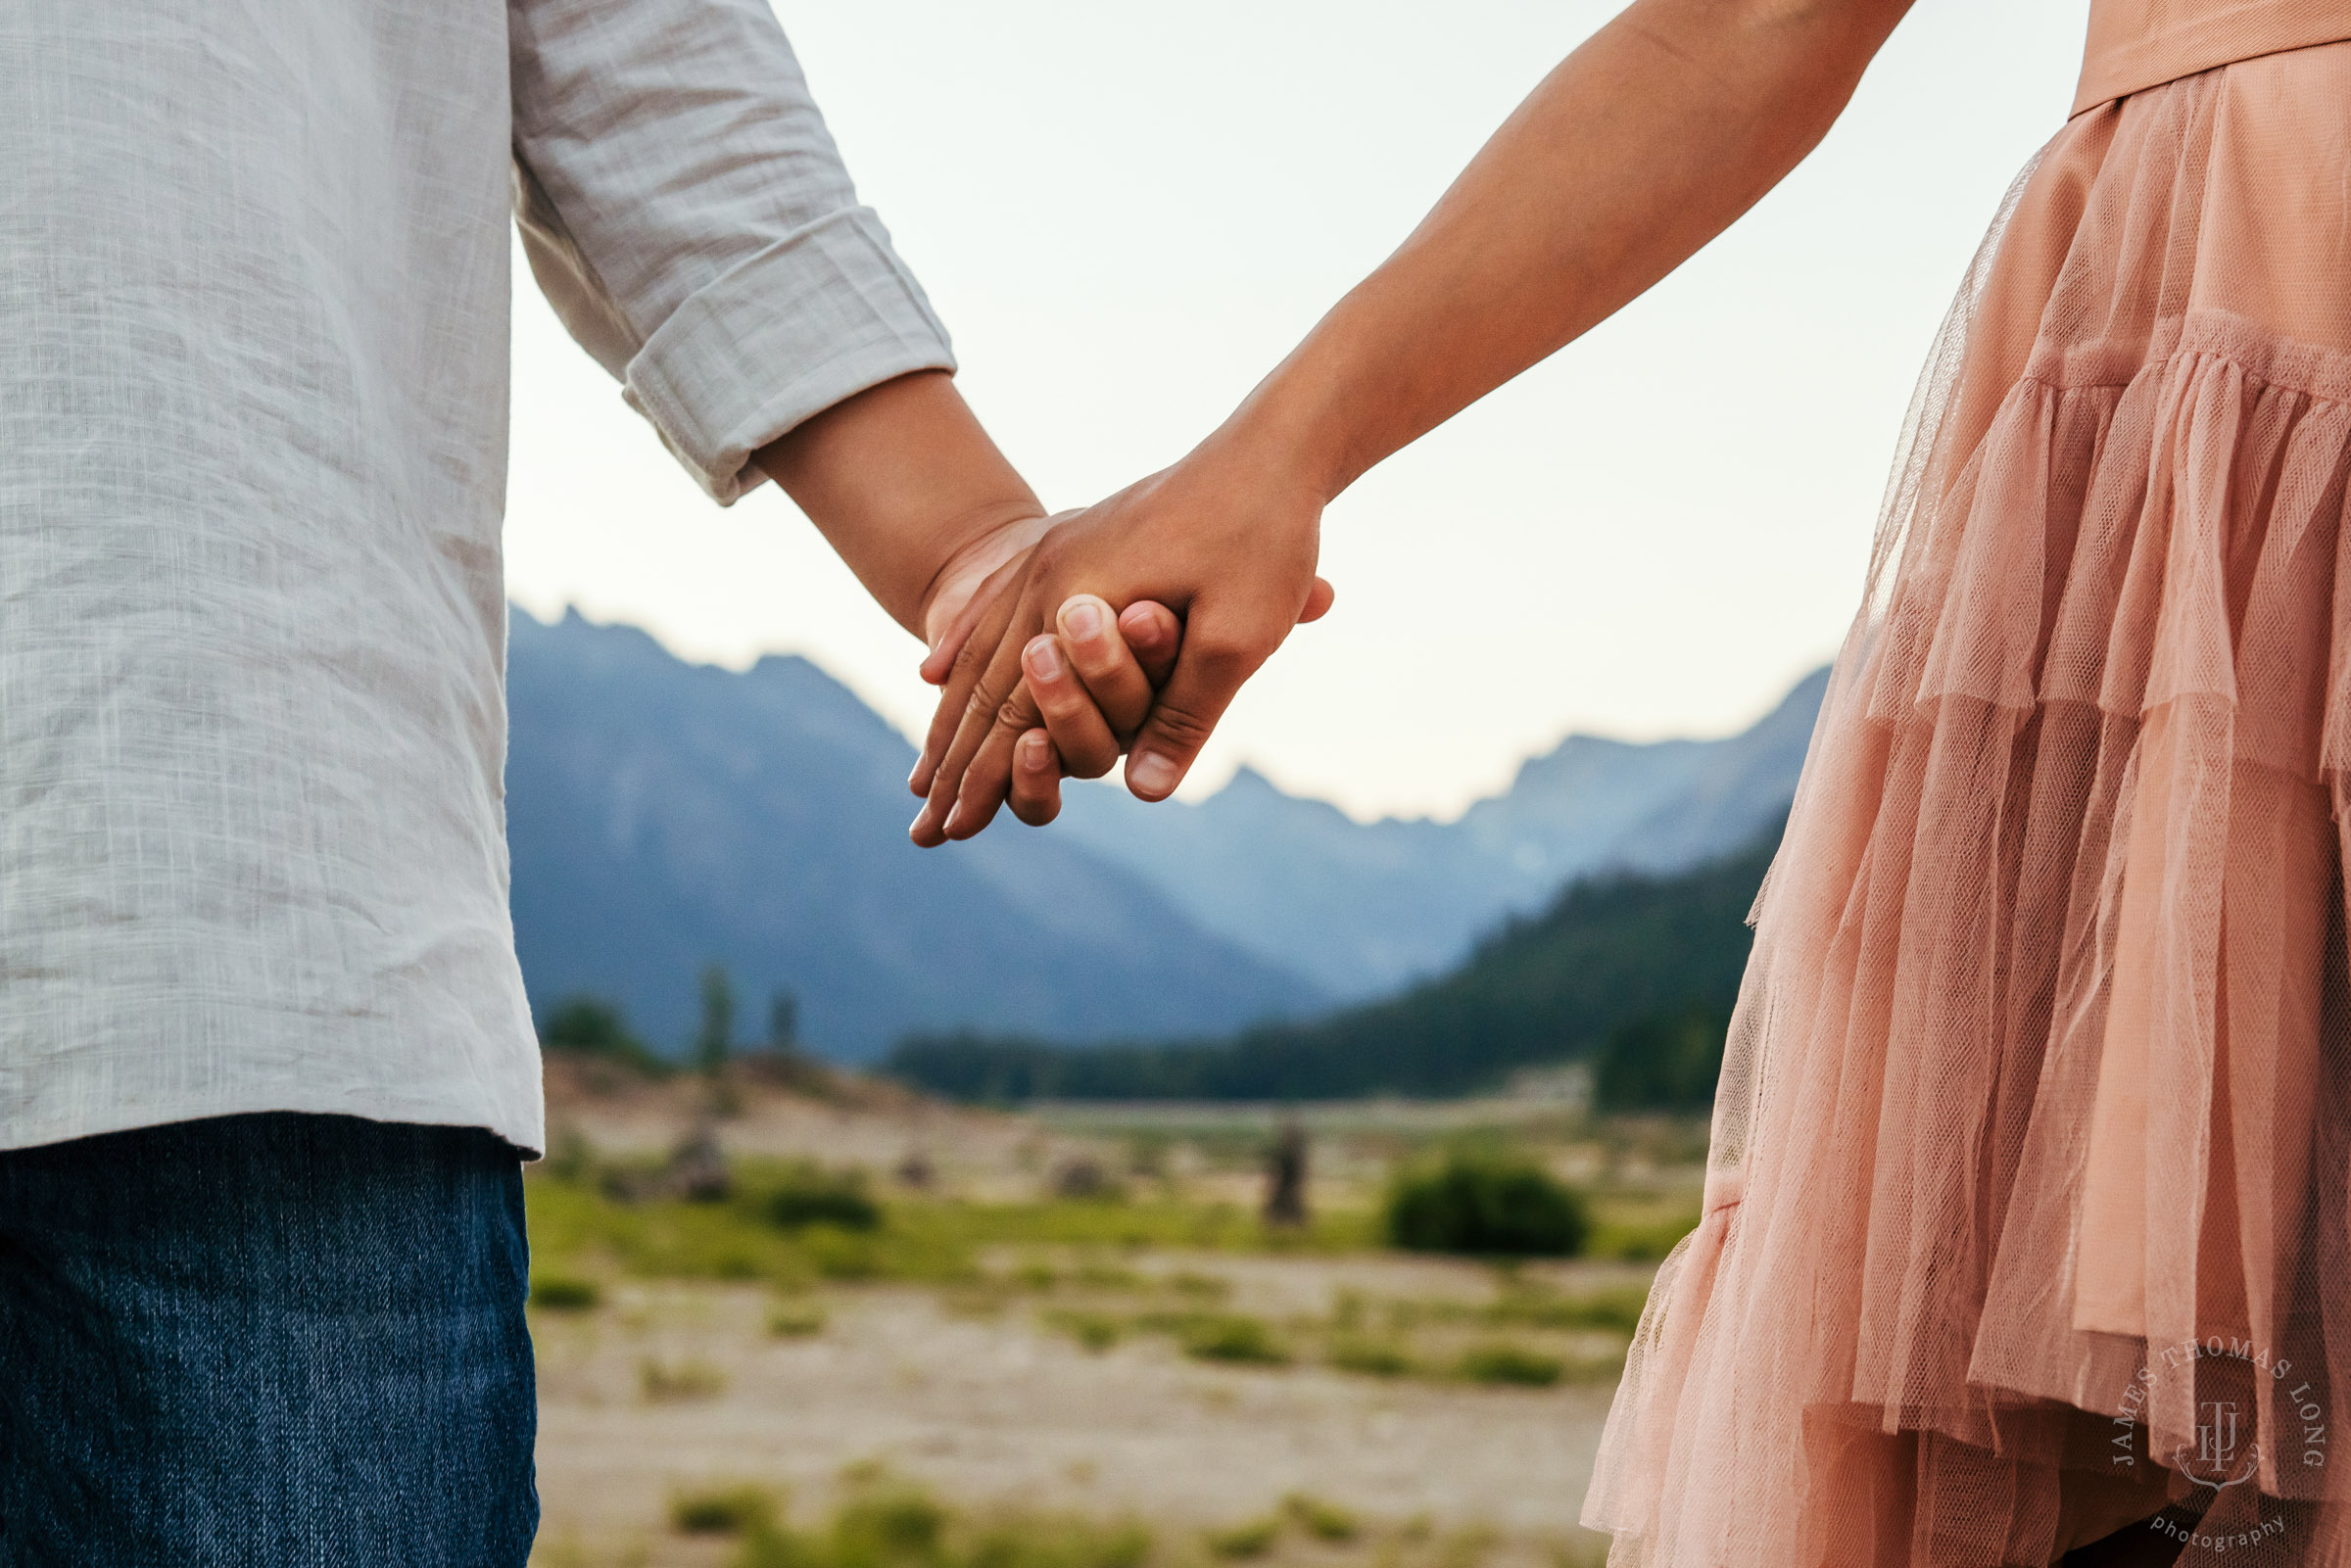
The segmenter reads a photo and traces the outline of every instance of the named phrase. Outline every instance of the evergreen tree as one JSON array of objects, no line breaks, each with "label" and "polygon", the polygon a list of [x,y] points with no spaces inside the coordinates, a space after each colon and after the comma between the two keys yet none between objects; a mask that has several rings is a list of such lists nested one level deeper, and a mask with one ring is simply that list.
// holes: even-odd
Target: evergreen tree
[{"label": "evergreen tree", "polygon": [[701,1022],[695,1042],[695,1059],[697,1067],[706,1073],[716,1073],[733,1053],[736,1004],[732,982],[723,964],[712,963],[703,970],[700,977]]}]

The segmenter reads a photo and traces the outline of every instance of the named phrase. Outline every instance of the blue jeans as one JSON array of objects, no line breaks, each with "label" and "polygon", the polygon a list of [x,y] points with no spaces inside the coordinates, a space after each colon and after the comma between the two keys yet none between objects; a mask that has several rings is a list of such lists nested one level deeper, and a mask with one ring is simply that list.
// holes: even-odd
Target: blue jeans
[{"label": "blue jeans", "polygon": [[521,1568],[536,1529],[534,1371],[524,1312],[527,1261],[517,1153],[485,1131],[379,1123],[349,1117],[269,1114],[181,1123],[0,1154],[0,1565],[104,1565],[108,1568]]}]

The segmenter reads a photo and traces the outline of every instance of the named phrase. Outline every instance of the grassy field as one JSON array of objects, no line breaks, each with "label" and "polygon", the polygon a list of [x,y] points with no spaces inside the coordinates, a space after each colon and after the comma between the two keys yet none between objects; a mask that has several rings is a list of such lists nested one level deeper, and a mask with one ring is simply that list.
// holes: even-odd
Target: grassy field
[{"label": "grassy field", "polygon": [[[679,1149],[709,1114],[695,1090],[676,1085],[557,1104],[558,1151],[526,1180],[542,1386],[543,1568],[1212,1568],[1247,1562],[1330,1568],[1572,1568],[1598,1557],[1572,1520],[1584,1473],[1656,1259],[1696,1221],[1703,1131],[1686,1120],[1596,1123],[1552,1104],[1310,1107],[1312,1219],[1295,1227],[1261,1220],[1264,1154],[1278,1115],[1254,1108],[1046,1108],[1032,1117],[743,1098],[715,1124],[719,1176],[685,1196]],[[1594,1220],[1579,1258],[1511,1259],[1404,1255],[1388,1244],[1382,1203],[1394,1175],[1460,1147],[1505,1151],[1573,1183]]]}]

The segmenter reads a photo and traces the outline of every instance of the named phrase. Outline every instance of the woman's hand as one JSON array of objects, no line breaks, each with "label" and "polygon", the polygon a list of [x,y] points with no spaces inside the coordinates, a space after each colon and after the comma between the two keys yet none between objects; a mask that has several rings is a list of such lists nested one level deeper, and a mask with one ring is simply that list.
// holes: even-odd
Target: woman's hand
[{"label": "woman's hand", "polygon": [[[1140,601],[1116,614],[1101,599],[1081,594],[1061,606],[1057,633],[1032,638],[1022,658],[1043,726],[1023,736],[1010,799],[1017,817],[1040,827],[1059,815],[1061,777],[1096,778],[1109,771],[1138,729],[1176,662],[1182,630],[1175,615],[1157,602]],[[943,684],[981,618],[1012,583],[1019,581],[1036,542],[1078,512],[1049,517],[1010,517],[970,541],[949,559],[926,598],[921,616],[930,651],[921,672],[933,685]]]},{"label": "woman's hand", "polygon": [[[1331,591],[1315,573],[1323,495],[1289,470],[1277,445],[1253,445],[1227,428],[1176,465],[1055,525],[1018,564],[944,661],[945,688],[911,785],[928,798],[909,834],[927,847],[984,830],[1013,787],[1016,745],[1036,763],[1038,742],[1022,738],[1047,721],[1022,666],[1037,639],[1056,630],[1062,605],[1083,594],[1119,610],[1153,601],[1182,617],[1181,644],[1174,669],[1132,743],[1126,781],[1136,796],[1158,801],[1176,789],[1237,689],[1280,643],[1292,626],[1327,611]],[[1025,767],[1022,803],[1034,810],[1044,801]],[[1108,767],[1097,736],[1077,761]],[[1075,732],[1079,716],[1066,710],[1050,744]]]}]

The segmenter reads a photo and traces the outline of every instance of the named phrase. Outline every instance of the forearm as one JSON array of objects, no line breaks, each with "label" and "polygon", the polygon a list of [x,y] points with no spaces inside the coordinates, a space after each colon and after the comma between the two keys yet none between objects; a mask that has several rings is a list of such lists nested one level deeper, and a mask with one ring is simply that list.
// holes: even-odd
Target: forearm
[{"label": "forearm", "polygon": [[1652,286],[1752,206],[1816,146],[1910,0],[1639,0],[1564,61],[1512,115],[1401,248],[1325,317],[1231,418],[1219,436],[1284,453],[1302,482],[1326,501],[1375,463],[1574,339]]},{"label": "forearm", "polygon": [[830,407],[757,452],[754,460],[801,508],[881,605],[907,630],[933,642],[940,590],[951,570],[993,565],[972,559],[1013,522],[1042,515],[1042,506],[984,431],[944,372],[918,372],[884,383]]}]

